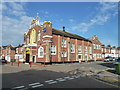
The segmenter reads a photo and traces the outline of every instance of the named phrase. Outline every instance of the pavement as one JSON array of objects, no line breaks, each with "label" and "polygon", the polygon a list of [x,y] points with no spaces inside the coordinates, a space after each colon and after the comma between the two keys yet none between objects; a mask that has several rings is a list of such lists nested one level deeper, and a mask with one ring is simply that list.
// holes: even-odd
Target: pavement
[{"label": "pavement", "polygon": [[[110,62],[96,61],[98,62],[93,62],[85,63],[85,62],[81,64],[77,63],[67,64],[60,64],[46,65],[44,68],[44,65],[39,66],[35,65],[31,65],[33,66],[31,68],[30,65],[24,64],[22,62],[18,68],[17,63],[14,63],[13,66],[11,64],[7,64],[3,65],[2,71],[3,69],[2,74],[6,75],[5,74],[17,73],[25,71],[34,70],[43,71],[47,71],[59,73],[58,75],[56,76],[58,76],[61,74],[60,73],[64,73],[64,75],[60,77],[63,77],[65,75],[66,77],[70,75],[73,76],[71,75],[75,76],[73,75],[79,75],[77,76],[81,75],[85,76],[87,78],[91,78],[90,80],[92,79],[101,81],[102,82],[112,85],[116,87],[119,87],[120,83],[119,79],[119,75],[116,74],[114,69],[114,65],[112,63],[114,62]],[[68,86],[70,87],[69,84]],[[55,77],[57,78],[59,77],[57,77]]]}]

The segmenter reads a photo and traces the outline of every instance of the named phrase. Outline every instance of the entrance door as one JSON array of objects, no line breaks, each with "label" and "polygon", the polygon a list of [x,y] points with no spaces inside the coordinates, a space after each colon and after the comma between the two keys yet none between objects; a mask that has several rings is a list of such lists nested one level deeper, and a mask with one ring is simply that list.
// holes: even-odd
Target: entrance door
[{"label": "entrance door", "polygon": [[34,55],[32,59],[33,61],[34,63],[35,61],[35,57]]},{"label": "entrance door", "polygon": [[82,55],[78,55],[78,58],[79,64],[82,60]]},{"label": "entrance door", "polygon": [[26,54],[26,63],[29,63],[30,55],[31,54]]}]

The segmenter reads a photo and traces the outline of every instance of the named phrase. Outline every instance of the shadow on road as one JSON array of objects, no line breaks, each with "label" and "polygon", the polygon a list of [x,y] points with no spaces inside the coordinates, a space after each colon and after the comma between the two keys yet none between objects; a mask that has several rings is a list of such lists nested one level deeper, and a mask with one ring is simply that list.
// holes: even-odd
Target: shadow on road
[{"label": "shadow on road", "polygon": [[106,63],[101,63],[97,64],[100,65],[105,66],[109,68],[114,68],[114,66],[113,62],[108,62]]},{"label": "shadow on road", "polygon": [[108,72],[116,74],[115,70],[107,70]]},{"label": "shadow on road", "polygon": [[28,85],[26,84],[36,82],[43,81],[47,80],[61,77],[70,75],[62,72],[56,72],[45,70],[38,70],[32,69],[30,70],[26,70],[18,72],[10,73],[6,73],[2,74],[2,84],[3,82],[2,87],[5,88],[11,88],[17,86]]}]

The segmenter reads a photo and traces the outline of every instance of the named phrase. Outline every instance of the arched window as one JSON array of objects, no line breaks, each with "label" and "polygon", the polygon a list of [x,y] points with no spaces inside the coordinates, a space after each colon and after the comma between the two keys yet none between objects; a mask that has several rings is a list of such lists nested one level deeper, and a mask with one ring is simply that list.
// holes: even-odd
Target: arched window
[{"label": "arched window", "polygon": [[44,48],[42,47],[41,46],[38,50],[38,58],[43,58],[44,56]]},{"label": "arched window", "polygon": [[32,29],[30,36],[30,42],[31,44],[36,42],[36,30],[34,29]]}]

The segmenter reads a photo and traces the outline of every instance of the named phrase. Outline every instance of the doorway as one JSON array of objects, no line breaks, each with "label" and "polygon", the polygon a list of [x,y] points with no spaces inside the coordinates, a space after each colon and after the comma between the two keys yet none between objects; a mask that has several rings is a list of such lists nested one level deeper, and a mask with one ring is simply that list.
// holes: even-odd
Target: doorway
[{"label": "doorway", "polygon": [[26,54],[26,63],[29,63],[30,55],[31,54]]},{"label": "doorway", "polygon": [[32,58],[33,62],[36,62],[36,57],[34,55]]}]

